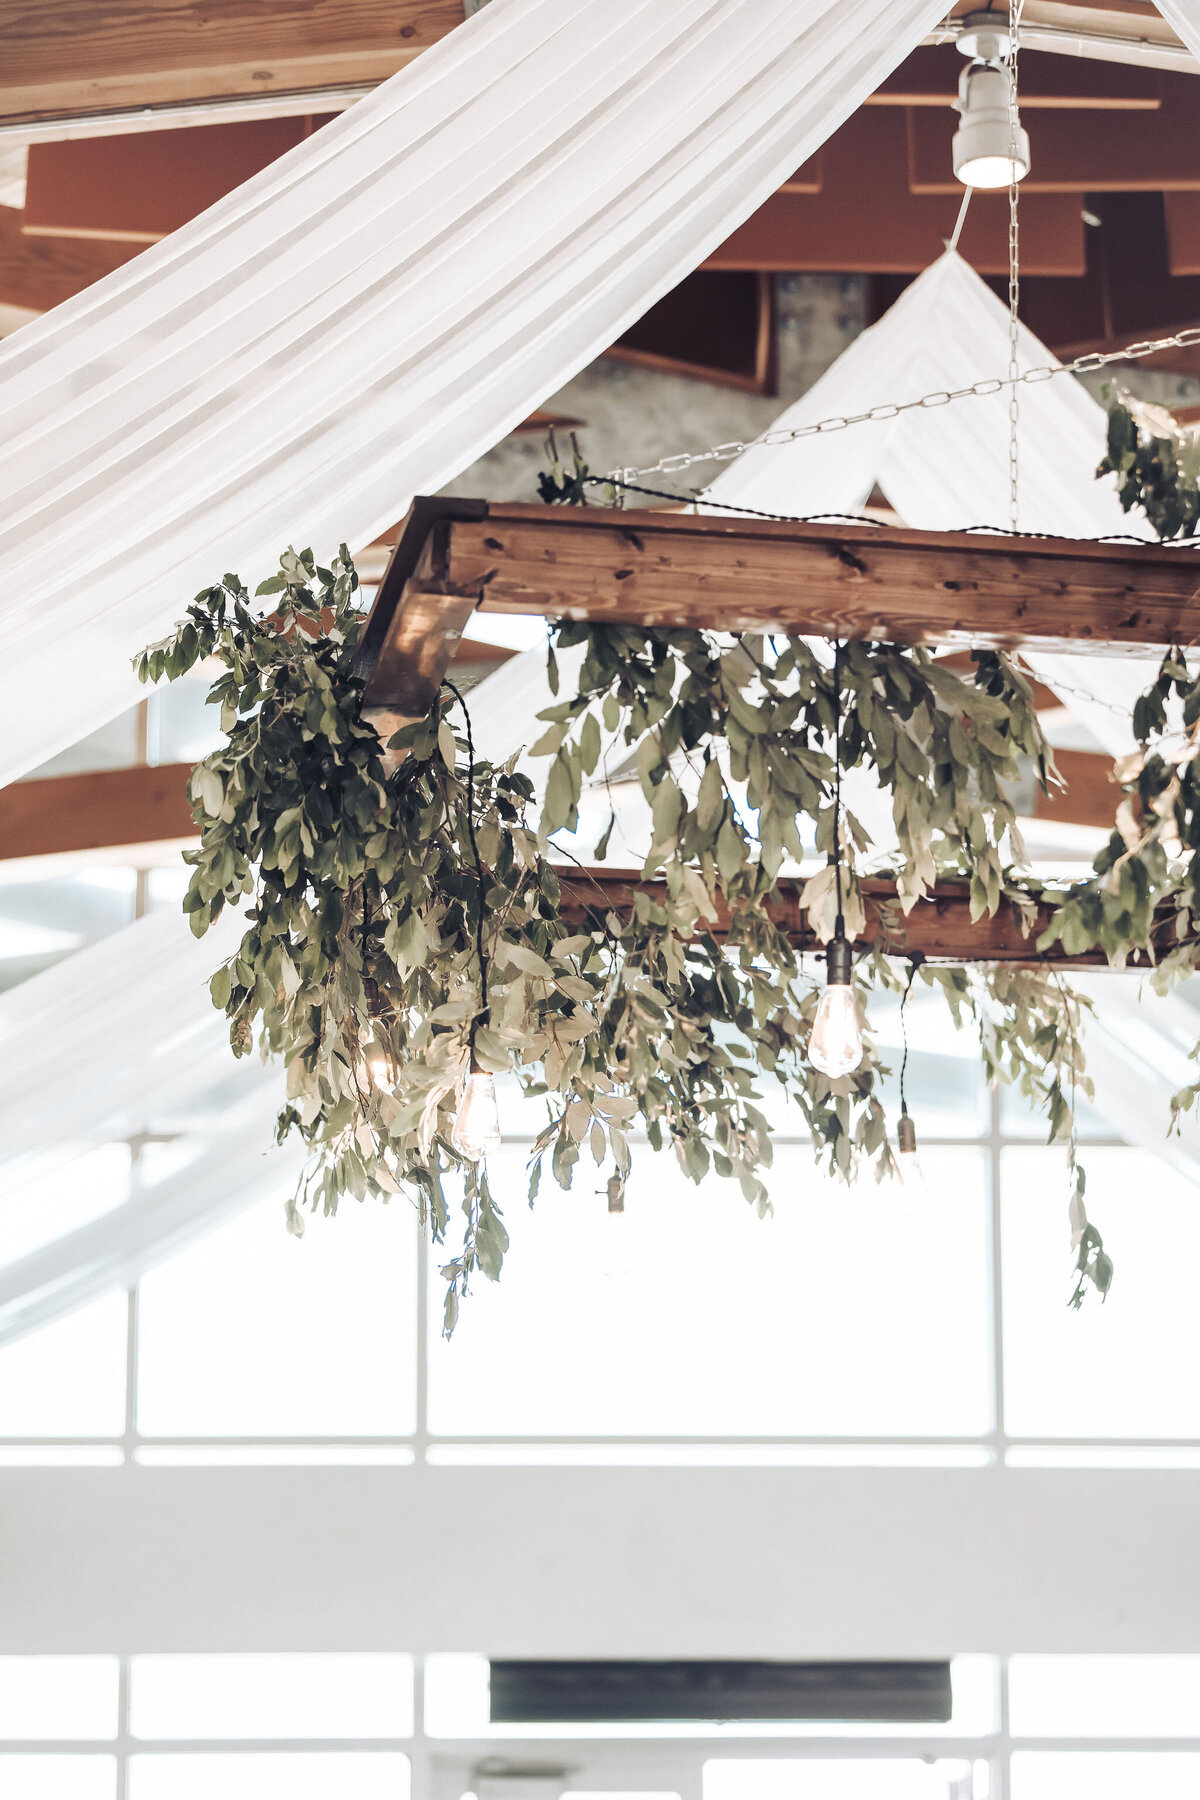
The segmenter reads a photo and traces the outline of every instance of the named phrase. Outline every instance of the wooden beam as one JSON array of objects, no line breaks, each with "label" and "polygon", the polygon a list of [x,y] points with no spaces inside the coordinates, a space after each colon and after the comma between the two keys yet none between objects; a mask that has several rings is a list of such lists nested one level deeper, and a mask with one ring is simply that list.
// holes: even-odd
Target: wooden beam
[{"label": "wooden beam", "polygon": [[[820,193],[777,192],[707,260],[706,269],[918,273],[938,258],[953,231],[961,200],[961,187],[956,194],[914,195],[907,184],[907,115],[902,108],[861,108],[824,147]],[[1021,263],[1026,275],[1080,276],[1086,269],[1082,195],[1033,195],[1021,205]],[[1008,196],[980,193],[973,197],[960,244],[964,257],[983,274],[1005,273],[1008,265]]]},{"label": "wooden beam", "polygon": [[832,525],[804,525],[721,516],[426,499],[416,501],[376,599],[359,654],[369,705],[408,717],[423,716],[474,605],[490,611],[637,625],[836,636],[910,644],[1038,646],[1066,650],[1101,644],[1132,649],[1194,641],[1200,633],[1200,556],[1188,549]]},{"label": "wooden beam", "polygon": [[156,767],[136,767],[16,782],[0,790],[0,861],[199,836],[185,795],[191,764],[173,764]]},{"label": "wooden beam", "polygon": [[[1107,960],[1099,950],[1069,956],[1059,943],[1042,955],[1035,948],[1038,935],[1050,922],[1052,907],[1046,903],[1038,908],[1036,926],[1024,936],[1015,907],[1003,902],[993,918],[971,919],[969,884],[964,881],[940,881],[933,892],[904,916],[897,900],[894,882],[876,879],[861,882],[867,928],[857,942],[905,959],[919,953],[927,962],[1001,964],[1020,967],[1107,968]],[[642,882],[636,873],[612,871],[604,868],[560,869],[560,916],[577,931],[601,923],[609,911],[628,918],[640,891],[661,902],[666,898],[665,882]],[[778,926],[797,949],[808,952],[822,949],[799,903],[800,883],[781,883],[780,899],[769,908]],[[1156,933],[1165,947],[1174,937],[1174,913],[1163,917]],[[728,914],[724,909],[710,929],[719,940],[728,933]],[[1131,966],[1146,966],[1150,959],[1137,954],[1130,957]]]},{"label": "wooden beam", "polygon": [[0,0],[0,120],[51,118],[79,113],[238,95],[281,93],[346,83],[382,81],[463,21],[463,0],[263,0],[73,0],[38,5],[26,0]]},{"label": "wooden beam", "polygon": [[44,312],[76,294],[138,253],[140,244],[88,242],[66,238],[30,238],[21,233],[21,212],[9,207],[0,207],[0,303]]},{"label": "wooden beam", "polygon": [[[1194,75],[1161,73],[1163,102],[1158,112],[1118,113],[1073,110],[1043,111],[1027,120],[1031,147],[1031,170],[1021,184],[1022,203],[1031,195],[1169,191],[1200,191],[1200,139],[1194,128],[1197,99]],[[961,199],[962,189],[952,168],[951,145],[958,118],[950,109],[911,108],[906,111],[909,185],[915,195],[953,194]]]}]

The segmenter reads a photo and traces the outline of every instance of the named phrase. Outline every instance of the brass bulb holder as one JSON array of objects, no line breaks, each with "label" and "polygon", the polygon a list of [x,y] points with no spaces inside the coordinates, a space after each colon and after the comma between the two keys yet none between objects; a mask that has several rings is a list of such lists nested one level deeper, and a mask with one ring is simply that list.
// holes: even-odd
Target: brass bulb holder
[{"label": "brass bulb holder", "polygon": [[901,1154],[915,1154],[917,1149],[917,1141],[914,1121],[908,1113],[904,1111],[899,1118],[897,1137],[898,1149]]}]

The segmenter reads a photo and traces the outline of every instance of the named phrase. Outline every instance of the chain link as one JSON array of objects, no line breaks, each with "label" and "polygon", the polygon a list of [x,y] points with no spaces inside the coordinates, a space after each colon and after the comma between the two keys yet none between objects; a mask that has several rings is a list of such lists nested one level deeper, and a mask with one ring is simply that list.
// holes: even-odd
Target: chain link
[{"label": "chain link", "polygon": [[911,410],[928,409],[971,397],[991,397],[1013,386],[1047,381],[1059,375],[1096,372],[1114,363],[1138,359],[1165,350],[1200,346],[1200,325],[1161,338],[1135,343],[1111,352],[1090,352],[1064,364],[1035,366],[1015,375],[983,379],[954,390],[941,390],[904,402],[878,404],[862,412],[835,416],[794,428],[772,428],[750,440],[729,442],[697,452],[682,452],[667,456],[646,467],[623,467],[608,471],[612,479],[628,481],[660,474],[677,474],[702,463],[731,461],[753,449],[778,446],[870,422],[889,421]]}]

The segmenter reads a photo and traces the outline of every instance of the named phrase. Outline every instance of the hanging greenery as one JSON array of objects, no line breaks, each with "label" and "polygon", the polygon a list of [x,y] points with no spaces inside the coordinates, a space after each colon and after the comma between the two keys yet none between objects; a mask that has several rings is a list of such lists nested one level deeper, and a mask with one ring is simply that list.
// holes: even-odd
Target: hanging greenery
[{"label": "hanging greenery", "polygon": [[1142,509],[1161,540],[1195,535],[1200,514],[1200,435],[1180,429],[1166,410],[1148,406],[1135,407],[1126,395],[1110,395],[1106,455],[1097,468],[1097,477],[1118,474],[1118,492],[1124,512]]},{"label": "hanging greenery", "polygon": [[[185,906],[198,935],[232,904],[249,920],[239,948],[211,981],[236,1053],[281,1058],[288,1077],[278,1136],[298,1132],[312,1153],[288,1218],[298,1232],[306,1210],[409,1190],[436,1245],[452,1236],[446,1176],[462,1177],[462,1238],[447,1254],[446,1330],[473,1275],[498,1276],[508,1237],[486,1174],[486,1152],[498,1139],[491,1077],[512,1073],[545,1110],[529,1163],[531,1199],[546,1167],[567,1188],[582,1157],[627,1173],[634,1126],[697,1181],[714,1171],[767,1212],[771,1142],[763,1091],[798,1107],[820,1161],[842,1178],[895,1172],[867,1007],[872,986],[899,991],[910,973],[872,949],[849,974],[851,1029],[863,1032],[861,1060],[845,1074],[824,1074],[809,1052],[824,983],[774,921],[782,868],[815,852],[823,861],[801,898],[822,940],[857,937],[864,922],[856,875],[872,858],[870,835],[840,798],[842,777],[868,770],[890,802],[897,847],[890,860],[904,911],[946,875],[969,880],[974,918],[1009,906],[1031,923],[1040,890],[1018,872],[1023,854],[1010,794],[1023,769],[1054,779],[1027,681],[1005,656],[976,651],[972,676],[953,673],[924,650],[849,643],[834,662],[802,641],[559,623],[550,630],[550,687],[559,694],[556,648],[585,646],[576,689],[545,710],[533,756],[548,759],[541,819],[526,775],[474,756],[465,708],[448,684],[430,715],[383,743],[365,719],[353,657],[366,618],[346,546],[329,569],[290,549],[257,595],[274,599],[266,618],[234,574],[197,596],[175,634],[137,659],[142,680],[173,679],[211,658],[225,745],[196,766],[188,791],[201,836]],[[1078,1305],[1088,1283],[1106,1292],[1112,1266],[1085,1212],[1074,1138],[1074,1095],[1087,1093],[1079,1000],[1054,972],[922,967],[918,974],[979,1037],[985,1071],[1040,1105],[1072,1162]],[[553,848],[613,759],[631,762],[649,808],[654,837],[641,873],[662,884],[639,893],[630,916],[601,912],[586,931],[563,922]],[[1149,934],[1149,912],[1110,907],[1114,864],[1070,897],[1053,930],[1064,938],[1091,930],[1113,959]],[[1134,782],[1160,809],[1169,793],[1181,842],[1200,825],[1182,774],[1148,759]],[[1146,826],[1137,853],[1156,894],[1166,893],[1167,830]],[[1143,880],[1126,856],[1117,891]]]}]

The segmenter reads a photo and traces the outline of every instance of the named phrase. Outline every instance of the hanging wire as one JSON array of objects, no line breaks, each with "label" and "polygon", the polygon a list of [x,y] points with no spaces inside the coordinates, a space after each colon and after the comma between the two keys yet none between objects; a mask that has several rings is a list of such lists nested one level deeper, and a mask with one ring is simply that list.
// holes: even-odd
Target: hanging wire
[{"label": "hanging wire", "polygon": [[951,238],[944,240],[946,250],[956,253],[974,190],[968,183],[965,190]]},{"label": "hanging wire", "polygon": [[900,1018],[903,1048],[899,1082],[901,1118],[908,1117],[906,1094],[906,1075],[909,1052],[909,1046],[906,1011],[913,983],[924,958],[922,952],[913,954],[910,962],[908,978],[901,1001]]},{"label": "hanging wire", "polygon": [[442,684],[455,698],[464,716],[468,755],[467,769],[468,811],[467,820],[468,836],[478,884],[478,899],[475,932],[476,951],[479,969],[480,1007],[471,1024],[468,1044],[473,1054],[478,1025],[488,1016],[488,975],[484,944],[484,922],[486,878],[475,832],[475,755],[470,714],[463,696],[455,684],[446,679]]}]

